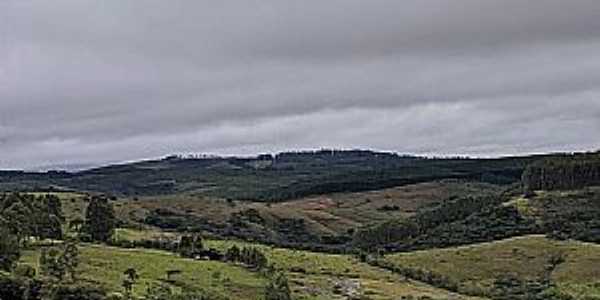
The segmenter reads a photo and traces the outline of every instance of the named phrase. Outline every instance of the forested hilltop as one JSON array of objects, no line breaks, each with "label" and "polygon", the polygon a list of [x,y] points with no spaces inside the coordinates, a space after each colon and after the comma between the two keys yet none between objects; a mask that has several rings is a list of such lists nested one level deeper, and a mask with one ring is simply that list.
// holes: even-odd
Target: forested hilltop
[{"label": "forested hilltop", "polygon": [[19,172],[0,172],[0,190],[12,191],[71,190],[103,193],[118,196],[150,196],[188,193],[234,199],[261,201],[278,201],[300,198],[305,196],[341,192],[356,192],[374,190],[409,184],[446,179],[465,179],[497,184],[511,184],[519,181],[525,166],[545,156],[513,157],[493,159],[449,158],[427,158],[401,155],[390,153],[355,150],[351,151],[323,150],[311,152],[288,152],[275,155],[261,155],[253,158],[221,157],[185,158],[173,156],[164,159],[111,166],[74,173],[60,172],[35,173]]},{"label": "forested hilltop", "polygon": [[547,158],[536,162],[528,166],[523,175],[523,181],[524,187],[528,192],[532,192],[536,190],[569,190],[578,189],[592,185],[600,185],[600,153],[582,153],[582,154],[558,156],[551,158]]}]

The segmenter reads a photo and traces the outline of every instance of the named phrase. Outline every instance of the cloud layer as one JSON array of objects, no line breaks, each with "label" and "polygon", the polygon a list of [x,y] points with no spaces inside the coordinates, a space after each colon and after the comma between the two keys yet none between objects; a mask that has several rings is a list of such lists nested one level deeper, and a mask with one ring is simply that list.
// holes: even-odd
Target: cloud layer
[{"label": "cloud layer", "polygon": [[114,162],[185,152],[236,154],[325,147],[348,148],[370,148],[428,155],[470,155],[487,156],[552,151],[592,150],[600,146],[600,2],[596,0],[541,0],[537,1],[503,0],[432,0],[373,0],[287,1],[275,0],[169,1],[8,1],[0,2],[0,168],[27,168],[53,164]]}]

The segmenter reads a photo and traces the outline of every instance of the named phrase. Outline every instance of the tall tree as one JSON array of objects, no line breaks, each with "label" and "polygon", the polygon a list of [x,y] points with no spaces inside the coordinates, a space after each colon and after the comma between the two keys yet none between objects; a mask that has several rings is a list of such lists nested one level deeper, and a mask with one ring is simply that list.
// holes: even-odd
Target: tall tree
[{"label": "tall tree", "polygon": [[34,233],[33,227],[37,219],[32,217],[32,212],[31,208],[26,205],[23,201],[18,200],[11,203],[2,213],[3,216],[11,232],[17,236],[21,240],[23,240],[30,236]]},{"label": "tall tree", "polygon": [[33,195],[27,194],[13,193],[11,194],[0,195],[0,217],[3,221],[2,226],[6,227],[14,234],[22,240],[25,240],[30,237],[36,237],[42,239],[50,238],[53,239],[62,239],[62,225],[64,218],[60,201],[58,197],[51,195],[36,197]]},{"label": "tall tree", "polygon": [[106,242],[113,236],[116,225],[116,219],[112,204],[110,204],[107,198],[102,196],[94,196],[89,200],[89,204],[86,213],[86,218],[83,230],[94,241]]},{"label": "tall tree", "polygon": [[76,242],[70,241],[65,243],[63,252],[61,257],[61,261],[64,265],[65,269],[70,276],[70,279],[74,282],[77,280],[76,271],[80,261],[79,258],[79,250]]},{"label": "tall tree", "polygon": [[57,248],[51,247],[53,248],[48,248],[42,249],[41,254],[39,259],[39,263],[41,270],[42,274],[53,280],[57,282],[61,282],[66,274],[66,268],[64,263],[62,259],[62,255],[61,251]]},{"label": "tall tree", "polygon": [[128,268],[123,274],[127,277],[123,280],[122,285],[125,290],[125,294],[127,299],[132,299],[133,289],[134,286],[139,278],[139,276],[135,268]]},{"label": "tall tree", "polygon": [[14,235],[5,227],[0,227],[0,270],[8,271],[12,270],[15,263],[19,260],[20,256],[20,250],[19,239]]}]

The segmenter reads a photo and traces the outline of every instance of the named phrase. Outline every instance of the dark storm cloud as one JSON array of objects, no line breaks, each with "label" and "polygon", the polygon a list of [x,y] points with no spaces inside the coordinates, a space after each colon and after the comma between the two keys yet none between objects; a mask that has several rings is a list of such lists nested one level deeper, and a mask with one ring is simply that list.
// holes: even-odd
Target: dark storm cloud
[{"label": "dark storm cloud", "polygon": [[487,156],[548,151],[593,149],[600,146],[600,141],[594,137],[600,128],[600,3],[596,0],[535,0],[452,0],[369,1],[347,0],[313,1],[250,0],[242,1],[2,1],[0,9],[0,168],[21,168],[48,164],[93,163],[153,157],[175,152],[205,152],[235,154],[324,147],[371,148],[430,155],[465,154]]}]

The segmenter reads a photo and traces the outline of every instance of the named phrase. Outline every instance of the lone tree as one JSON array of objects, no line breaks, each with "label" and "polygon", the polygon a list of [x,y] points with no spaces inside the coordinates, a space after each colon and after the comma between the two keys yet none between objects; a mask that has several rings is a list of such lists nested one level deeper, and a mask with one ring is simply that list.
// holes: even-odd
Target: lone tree
[{"label": "lone tree", "polygon": [[64,249],[63,253],[61,257],[61,261],[64,265],[65,270],[70,276],[71,281],[74,282],[77,280],[76,271],[80,261],[79,258],[79,250],[77,245],[74,241],[70,241],[65,243]]},{"label": "lone tree", "polygon": [[124,272],[125,278],[122,283],[122,285],[125,290],[125,294],[128,300],[132,298],[133,288],[139,278],[139,276],[137,272],[134,268],[129,268]]},{"label": "lone tree", "polygon": [[106,197],[102,196],[95,196],[90,199],[88,207],[86,211],[86,219],[83,228],[83,232],[87,234],[91,239],[93,241],[106,242],[113,236],[116,225],[116,220],[113,208]]}]

